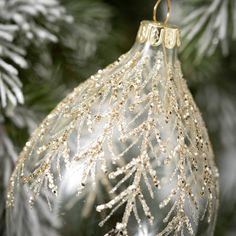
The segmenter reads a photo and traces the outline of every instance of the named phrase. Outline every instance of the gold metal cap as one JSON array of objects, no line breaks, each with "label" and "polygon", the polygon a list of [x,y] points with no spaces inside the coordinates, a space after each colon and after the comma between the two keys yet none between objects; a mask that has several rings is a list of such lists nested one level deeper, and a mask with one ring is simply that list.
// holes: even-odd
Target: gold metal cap
[{"label": "gold metal cap", "polygon": [[142,21],[138,32],[137,38],[136,40],[141,43],[149,43],[153,46],[159,46],[162,44],[168,49],[172,49],[176,47],[180,47],[181,43],[180,31],[177,26],[167,25],[163,23],[152,21]]}]

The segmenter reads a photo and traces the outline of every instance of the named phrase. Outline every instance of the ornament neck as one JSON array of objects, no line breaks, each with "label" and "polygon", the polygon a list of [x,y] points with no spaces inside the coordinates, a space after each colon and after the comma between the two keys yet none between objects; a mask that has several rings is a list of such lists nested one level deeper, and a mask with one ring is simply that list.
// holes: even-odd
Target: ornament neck
[{"label": "ornament neck", "polygon": [[148,43],[152,46],[156,47],[162,45],[166,48],[168,49],[172,49],[176,47],[180,47],[181,43],[180,37],[180,33],[179,29],[175,26],[168,25],[161,23],[153,21],[142,21],[139,29],[136,41],[140,43]]}]

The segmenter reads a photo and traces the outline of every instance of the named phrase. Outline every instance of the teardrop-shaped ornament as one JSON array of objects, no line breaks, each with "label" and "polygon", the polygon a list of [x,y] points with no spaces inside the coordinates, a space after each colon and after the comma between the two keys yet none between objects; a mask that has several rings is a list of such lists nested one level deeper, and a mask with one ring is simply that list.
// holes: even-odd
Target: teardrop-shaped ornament
[{"label": "teardrop-shaped ornament", "polygon": [[[23,150],[10,181],[7,202],[8,236],[43,236],[48,235],[105,236],[114,235],[135,236],[200,235],[213,236],[218,204],[218,172],[214,162],[214,156],[206,129],[199,111],[182,76],[181,67],[177,57],[177,49],[180,45],[180,33],[178,28],[152,21],[142,21],[136,41],[131,50],[105,69],[92,76],[59,104],[51,114],[41,124]],[[32,224],[31,230],[27,228],[26,224]]]}]

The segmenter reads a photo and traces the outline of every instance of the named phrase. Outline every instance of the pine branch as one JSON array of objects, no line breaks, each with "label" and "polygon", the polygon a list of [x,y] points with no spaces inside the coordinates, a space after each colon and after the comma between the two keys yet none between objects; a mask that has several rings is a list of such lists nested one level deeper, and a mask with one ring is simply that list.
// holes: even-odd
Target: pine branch
[{"label": "pine branch", "polygon": [[2,22],[0,25],[0,43],[1,47],[0,54],[0,93],[1,105],[4,109],[9,103],[15,106],[18,104],[23,104],[24,100],[22,89],[22,83],[19,77],[19,68],[25,69],[28,65],[26,57],[27,51],[27,46],[33,42],[39,46],[44,42],[57,42],[59,38],[55,35],[60,29],[54,25],[56,22],[63,21],[69,22],[72,18],[65,14],[65,9],[59,5],[59,3],[55,0],[51,0],[46,2],[42,0],[38,1],[31,0],[31,1],[18,1],[9,0],[11,1],[1,0],[0,21]]},{"label": "pine branch", "polygon": [[225,56],[229,53],[229,45],[230,41],[236,39],[236,2],[233,0],[223,0],[225,1],[218,0],[208,1],[198,0],[190,2],[184,0],[182,4],[187,6],[186,11],[187,16],[184,20],[183,25],[183,35],[186,40],[184,46],[183,45],[184,50],[189,50],[188,54],[195,53],[197,62],[199,62],[203,57],[207,57],[212,56],[218,47],[221,46],[222,51]]},{"label": "pine branch", "polygon": [[14,46],[14,40],[16,33],[19,29],[17,25],[11,24],[0,24],[0,43],[1,47],[0,56],[0,90],[1,106],[5,108],[9,100],[14,106],[18,103],[23,104],[24,100],[21,88],[22,84],[18,76],[18,71],[16,66],[23,68],[27,67],[27,63],[24,57],[26,53],[24,49],[20,47]]}]

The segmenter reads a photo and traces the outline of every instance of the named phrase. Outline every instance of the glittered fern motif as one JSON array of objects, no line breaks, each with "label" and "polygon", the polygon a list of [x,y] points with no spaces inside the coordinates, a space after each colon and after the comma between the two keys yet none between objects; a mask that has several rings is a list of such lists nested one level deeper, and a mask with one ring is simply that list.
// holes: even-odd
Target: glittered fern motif
[{"label": "glittered fern motif", "polygon": [[213,155],[208,136],[202,119],[183,78],[179,62],[173,62],[164,46],[158,51],[153,50],[147,54],[144,47],[136,46],[116,62],[93,76],[80,86],[60,104],[45,120],[29,141],[21,154],[19,162],[11,179],[8,196],[8,205],[11,209],[15,203],[15,193],[20,185],[28,186],[31,195],[29,200],[33,207],[42,191],[49,194],[48,200],[51,210],[61,200],[53,202],[51,195],[55,195],[55,199],[59,198],[65,190],[62,186],[68,172],[78,172],[76,189],[77,200],[82,202],[81,218],[88,218],[92,214],[99,214],[98,226],[107,230],[100,235],[154,235],[158,236],[177,235],[196,235],[199,230],[200,222],[205,221],[214,225],[217,202],[217,171],[213,159]]}]

